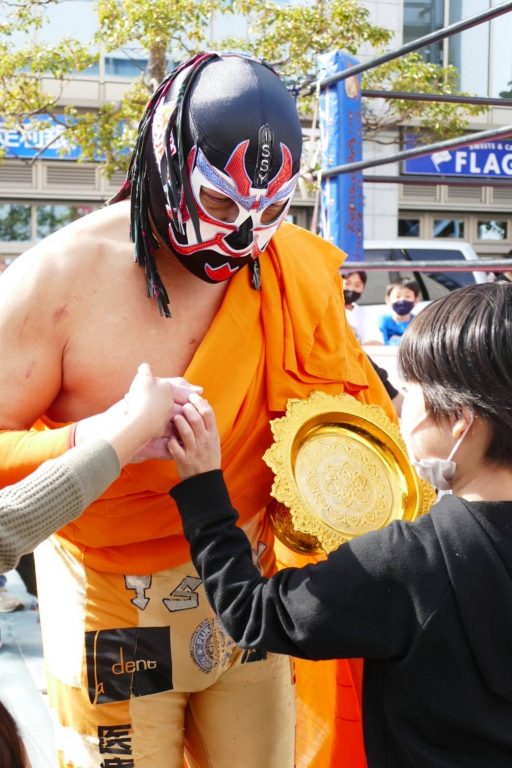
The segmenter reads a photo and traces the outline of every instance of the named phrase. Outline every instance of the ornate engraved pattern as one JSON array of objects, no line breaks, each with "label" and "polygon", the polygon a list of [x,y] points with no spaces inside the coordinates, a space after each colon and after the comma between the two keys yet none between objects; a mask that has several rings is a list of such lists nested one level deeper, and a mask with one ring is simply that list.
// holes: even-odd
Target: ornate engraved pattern
[{"label": "ornate engraved pattern", "polygon": [[295,479],[299,490],[310,509],[329,525],[348,535],[360,534],[384,526],[389,517],[389,511],[393,505],[393,491],[389,476],[378,456],[368,445],[356,443],[343,435],[333,433],[309,438],[299,450],[295,464]]},{"label": "ornate engraved pattern", "polygon": [[410,465],[399,429],[379,406],[362,404],[347,394],[334,396],[314,391],[306,400],[292,399],[288,401],[286,415],[270,422],[275,441],[263,457],[276,476],[272,489],[273,497],[290,511],[289,515],[271,513],[277,536],[289,547],[303,553],[309,543],[311,552],[319,551],[314,546],[318,543],[327,553],[354,536],[382,527],[394,519],[412,519],[429,510],[436,497],[434,489],[418,477]]}]

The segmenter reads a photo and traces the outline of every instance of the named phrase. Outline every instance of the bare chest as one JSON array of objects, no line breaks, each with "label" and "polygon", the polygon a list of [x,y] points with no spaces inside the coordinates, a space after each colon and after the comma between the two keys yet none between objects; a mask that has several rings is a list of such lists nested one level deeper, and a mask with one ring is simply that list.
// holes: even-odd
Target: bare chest
[{"label": "bare chest", "polygon": [[222,300],[223,292],[201,290],[201,298],[192,301],[175,293],[171,306],[172,318],[161,317],[155,301],[147,297],[143,282],[136,278],[133,285],[124,287],[113,295],[108,291],[96,289],[80,300],[63,357],[62,388],[47,415],[57,421],[75,420],[104,409],[124,395],[141,362],[149,362],[155,375],[167,377],[183,376],[206,334]]}]

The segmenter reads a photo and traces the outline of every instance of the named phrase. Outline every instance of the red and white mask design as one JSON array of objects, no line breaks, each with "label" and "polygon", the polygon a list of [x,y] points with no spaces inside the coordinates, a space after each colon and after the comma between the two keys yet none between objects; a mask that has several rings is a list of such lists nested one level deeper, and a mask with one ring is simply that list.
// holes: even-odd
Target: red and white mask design
[{"label": "red and white mask design", "polygon": [[[280,144],[282,163],[276,174],[262,187],[255,187],[247,171],[245,160],[250,140],[245,140],[238,144],[222,171],[211,164],[200,147],[192,146],[187,159],[187,169],[191,192],[199,223],[200,241],[197,235],[183,198],[179,212],[168,210],[169,221],[168,230],[170,243],[176,255],[184,266],[203,280],[214,283],[227,280],[261,254],[280,225],[287,215],[298,178],[298,173],[292,177],[292,157],[287,145]],[[259,165],[265,170],[265,157]]]}]

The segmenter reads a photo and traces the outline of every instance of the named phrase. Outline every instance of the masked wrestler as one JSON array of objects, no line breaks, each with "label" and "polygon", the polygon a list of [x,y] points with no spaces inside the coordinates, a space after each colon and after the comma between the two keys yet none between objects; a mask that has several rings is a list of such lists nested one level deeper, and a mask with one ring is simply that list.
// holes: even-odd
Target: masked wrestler
[{"label": "masked wrestler", "polygon": [[[272,441],[269,420],[284,412],[288,397],[305,397],[313,391],[348,392],[364,402],[380,403],[393,414],[383,388],[345,326],[338,270],[345,256],[318,237],[285,222],[300,167],[301,129],[294,101],[276,74],[262,63],[243,56],[206,53],[193,58],[169,75],[153,95],[143,115],[126,183],[111,204],[61,229],[18,258],[0,280],[0,455],[2,484],[13,483],[97,427],[100,412],[122,396],[140,359],[148,360],[155,377],[180,377],[201,387],[217,413],[226,481],[262,573],[269,574],[277,567],[266,510],[273,477],[261,457]],[[191,767],[291,768],[294,764],[296,711],[300,721],[297,749],[302,766],[341,765],[329,720],[340,683],[353,696],[350,675],[336,677],[334,668],[299,671],[297,693],[290,658],[239,650],[210,609],[192,562],[176,508],[167,492],[179,479],[167,448],[172,423],[160,439],[149,442],[96,503],[37,550],[38,584],[50,706],[55,713],[57,745],[61,767],[182,768],[184,755]],[[357,731],[357,699],[340,715]],[[350,751],[350,736],[341,745],[352,768],[365,759]]]}]

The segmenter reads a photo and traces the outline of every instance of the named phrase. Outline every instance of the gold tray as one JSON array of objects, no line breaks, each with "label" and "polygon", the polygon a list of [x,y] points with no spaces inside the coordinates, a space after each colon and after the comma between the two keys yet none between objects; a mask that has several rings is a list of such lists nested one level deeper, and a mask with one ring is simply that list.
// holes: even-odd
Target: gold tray
[{"label": "gold tray", "polygon": [[432,486],[419,478],[409,462],[405,445],[398,426],[392,422],[380,406],[363,404],[347,394],[331,395],[317,391],[305,399],[289,399],[285,416],[270,421],[274,442],[262,458],[275,474],[272,493],[276,501],[269,506],[270,517],[277,537],[287,546],[297,552],[329,552],[356,536],[384,527],[395,519],[412,520],[429,510],[437,496]]}]

